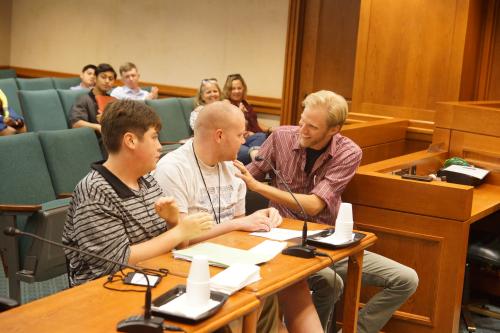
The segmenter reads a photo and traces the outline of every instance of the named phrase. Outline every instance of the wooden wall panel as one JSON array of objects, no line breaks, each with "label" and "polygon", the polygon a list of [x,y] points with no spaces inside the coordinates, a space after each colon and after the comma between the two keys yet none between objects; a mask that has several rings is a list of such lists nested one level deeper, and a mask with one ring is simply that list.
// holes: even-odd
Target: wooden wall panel
[{"label": "wooden wall panel", "polygon": [[[455,304],[460,303],[465,265],[466,246],[469,227],[468,223],[376,208],[353,204],[355,225],[357,229],[374,232],[379,239],[370,251],[378,253],[415,269],[420,278],[419,286],[416,292],[395,314],[392,319],[382,331],[389,332],[457,332],[460,310]],[[362,293],[362,300],[366,301],[377,289],[363,288]]]},{"label": "wooden wall panel", "polygon": [[435,101],[459,100],[469,9],[469,1],[465,0],[420,1],[410,0],[393,1],[389,0],[366,0],[361,3],[353,97],[353,112],[368,112],[376,106],[390,106],[395,117],[408,118],[408,110],[412,110],[411,119],[429,120],[429,111],[434,109]]}]

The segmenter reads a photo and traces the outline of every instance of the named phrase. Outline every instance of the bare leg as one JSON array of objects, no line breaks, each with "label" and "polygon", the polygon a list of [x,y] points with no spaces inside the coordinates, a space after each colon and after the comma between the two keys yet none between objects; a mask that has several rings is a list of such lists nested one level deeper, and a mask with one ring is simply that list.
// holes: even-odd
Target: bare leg
[{"label": "bare leg", "polygon": [[307,333],[323,332],[323,329],[312,301],[308,286],[305,280],[303,280],[281,291],[278,295],[280,307],[284,313],[286,327],[290,333],[308,332]]}]

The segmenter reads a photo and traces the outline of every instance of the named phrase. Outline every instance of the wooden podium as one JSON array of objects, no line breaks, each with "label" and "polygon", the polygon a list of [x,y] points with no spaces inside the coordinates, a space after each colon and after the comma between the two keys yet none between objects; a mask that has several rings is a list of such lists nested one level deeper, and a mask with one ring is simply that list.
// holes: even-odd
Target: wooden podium
[{"label": "wooden podium", "polygon": [[[396,313],[386,326],[383,332],[458,332],[461,301],[469,231],[470,224],[500,209],[500,102],[458,102],[454,103],[439,103],[436,115],[433,142],[429,149],[362,166],[344,192],[343,201],[352,203],[356,223],[355,228],[375,233],[380,238],[371,250],[411,267],[417,271],[420,281],[417,291]],[[478,187],[467,186],[435,181],[429,183],[403,179],[393,172],[403,169],[414,169],[419,176],[436,172],[448,157],[460,156],[476,165],[490,170],[485,183]],[[367,288],[362,290],[362,301],[368,299],[376,290]]]}]

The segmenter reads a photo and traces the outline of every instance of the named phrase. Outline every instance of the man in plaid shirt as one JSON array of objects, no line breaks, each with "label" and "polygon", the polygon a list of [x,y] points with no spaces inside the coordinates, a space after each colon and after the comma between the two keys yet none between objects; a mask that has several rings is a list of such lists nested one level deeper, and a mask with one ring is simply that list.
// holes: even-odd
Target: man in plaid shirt
[{"label": "man in plaid shirt", "polygon": [[[304,109],[298,126],[283,126],[275,130],[262,146],[259,155],[265,160],[252,162],[245,168],[240,162],[234,162],[241,172],[238,176],[244,180],[250,190],[257,192],[270,200],[270,205],[278,209],[282,216],[297,219],[303,219],[300,208],[295,202],[280,179],[274,175],[266,160],[275,167],[302,205],[313,222],[334,225],[341,201],[341,194],[350,180],[354,175],[362,156],[361,149],[352,141],[339,133],[341,128],[347,117],[347,103],[343,97],[330,91],[318,91],[307,96],[303,103]],[[418,276],[414,270],[392,260],[371,252],[364,251],[362,283],[384,288],[371,298],[359,313],[358,332],[377,332],[385,325],[392,315],[415,291],[418,285]],[[337,274],[329,267],[312,275],[308,282],[313,294],[313,300],[324,328],[326,328],[329,316],[334,304],[340,297],[347,271],[347,259],[334,264]],[[260,182],[269,172],[272,178],[270,185]]]}]

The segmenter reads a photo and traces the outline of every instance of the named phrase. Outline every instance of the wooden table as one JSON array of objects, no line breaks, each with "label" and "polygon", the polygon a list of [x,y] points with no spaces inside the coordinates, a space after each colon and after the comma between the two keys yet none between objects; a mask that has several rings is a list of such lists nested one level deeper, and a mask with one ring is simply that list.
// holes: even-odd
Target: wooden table
[{"label": "wooden table", "polygon": [[[311,259],[299,258],[280,254],[270,261],[262,265],[260,272],[263,279],[244,288],[244,291],[254,295],[261,300],[307,277],[313,273],[331,265],[331,260],[326,257],[318,257]],[[329,254],[335,262],[339,261],[345,258],[349,258],[348,273],[344,292],[345,298],[343,312],[343,333],[355,332],[359,305],[359,298],[361,282],[361,272],[364,249],[374,244],[377,238],[374,234],[365,232],[366,236],[357,246],[336,250],[319,249]],[[210,240],[211,242],[242,249],[249,249],[262,242],[264,238],[249,235],[247,232],[236,231]],[[186,277],[191,263],[174,259],[170,253],[147,261],[141,264],[148,267],[157,268],[163,267],[169,269],[175,274]],[[289,229],[301,230],[303,225],[301,221],[285,219],[281,227]],[[308,223],[309,230],[314,230],[328,228],[324,225]],[[222,268],[210,267],[212,276],[220,272]]]},{"label": "wooden table", "polygon": [[[52,295],[32,302],[5,312],[0,313],[0,331],[5,332],[36,332],[40,333],[67,332],[114,332],[118,322],[131,316],[143,313],[143,308],[145,296],[144,292],[121,292],[107,290],[101,286],[107,278],[106,277]],[[249,293],[237,293],[232,295],[216,315],[195,325],[187,325],[167,320],[166,323],[182,327],[187,332],[211,332],[242,316],[248,318],[251,325],[256,321],[257,313],[260,303],[256,296]],[[185,279],[170,275],[163,278],[159,285],[151,290],[153,299],[179,284],[185,284]],[[118,283],[113,283],[113,287],[122,289],[139,288]]]},{"label": "wooden table", "polygon": [[[114,332],[118,322],[133,315],[137,315],[143,312],[144,292],[122,292],[106,290],[102,285],[108,279],[105,277],[77,287],[69,289],[0,314],[0,327],[3,332]],[[330,265],[330,259],[325,257],[306,259],[280,255],[269,262],[261,266],[261,280],[232,295],[216,315],[196,325],[190,325],[167,321],[167,323],[179,326],[189,332],[210,332],[225,325],[234,320],[243,317],[243,331],[248,332],[256,332],[256,327],[258,310],[264,298],[305,278],[312,273]],[[362,261],[364,249],[376,242],[376,237],[369,232],[357,246],[339,250],[324,250],[336,261],[349,257],[348,279],[346,283],[344,309],[344,333],[355,332],[359,300]],[[167,268],[172,273],[162,279],[159,285],[151,290],[153,299],[179,284],[184,284],[189,270],[190,263],[174,259],[170,253],[140,263],[140,266],[151,268]],[[252,236],[245,232],[233,232],[210,240],[217,243],[244,249],[248,249],[263,241],[263,238]],[[293,229],[301,229],[302,221],[284,220],[283,227]],[[123,289],[138,288],[113,282],[113,287]],[[211,275],[218,273],[222,269],[210,266]],[[322,225],[309,224],[311,229],[326,228]]]}]

